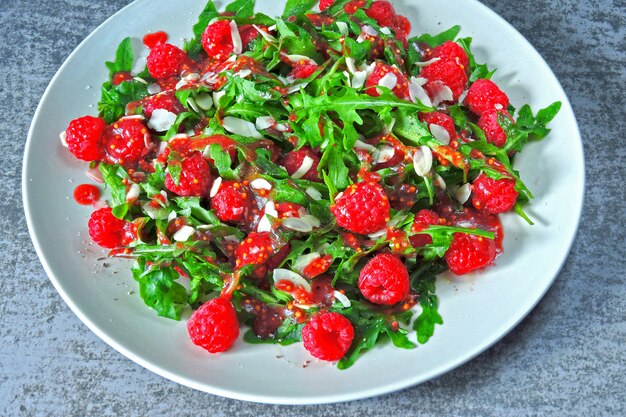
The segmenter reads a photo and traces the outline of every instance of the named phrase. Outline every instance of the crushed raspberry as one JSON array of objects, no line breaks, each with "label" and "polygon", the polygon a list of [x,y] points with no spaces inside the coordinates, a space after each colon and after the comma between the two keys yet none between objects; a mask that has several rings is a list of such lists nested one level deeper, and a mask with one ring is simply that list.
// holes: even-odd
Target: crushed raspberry
[{"label": "crushed raspberry", "polygon": [[305,146],[301,148],[287,153],[280,159],[279,164],[285,168],[289,175],[292,175],[297,172],[302,165],[307,156],[313,160],[311,168],[300,178],[311,181],[321,182],[317,169],[320,161],[320,156],[308,146]]},{"label": "crushed raspberry", "polygon": [[425,60],[429,60],[435,58],[441,58],[441,60],[449,60],[454,62],[461,67],[465,72],[469,67],[469,59],[466,52],[464,50],[458,43],[450,41],[446,41],[445,43],[436,47],[432,50],[425,56]]},{"label": "crushed raspberry", "polygon": [[160,44],[166,43],[168,39],[168,35],[162,31],[151,33],[146,34],[143,38],[143,44],[150,49],[151,49]]},{"label": "crushed raspberry", "polygon": [[132,80],[133,78],[130,72],[118,72],[113,75],[112,80],[112,84],[117,86],[123,82]]},{"label": "crushed raspberry", "polygon": [[468,78],[466,72],[455,62],[447,60],[440,60],[429,65],[423,68],[420,73],[420,76],[428,80],[424,87],[432,99],[438,90],[437,82],[440,82],[451,89],[453,96],[453,100],[457,101],[467,86]]},{"label": "crushed raspberry", "polygon": [[344,5],[344,12],[347,14],[351,15],[355,14],[358,10],[363,8],[367,5],[367,1],[365,0],[354,0],[349,2]]},{"label": "crushed raspberry", "polygon": [[210,57],[220,61],[227,59],[233,51],[234,49],[230,23],[228,20],[220,20],[209,25],[204,32],[202,36],[202,44],[206,52]]},{"label": "crushed raspberry", "polygon": [[[237,142],[230,138],[226,136],[218,134],[206,137],[195,137],[189,141],[189,149],[203,152],[207,146],[210,146],[214,144],[218,144],[224,150],[229,154],[231,161],[235,160],[237,153]],[[213,160],[209,158],[208,161],[211,165],[215,165],[214,164]]]},{"label": "crushed raspberry", "polygon": [[380,95],[376,87],[378,87],[381,79],[389,73],[396,75],[396,84],[392,91],[397,97],[405,99],[409,97],[408,82],[405,76],[396,68],[378,61],[372,73],[366,81],[365,85],[366,87],[366,93],[373,97],[377,97]]},{"label": "crushed raspberry", "polygon": [[419,113],[419,120],[429,125],[433,124],[438,125],[442,127],[447,131],[449,135],[451,140],[457,137],[456,128],[454,121],[450,116],[444,113],[438,112],[431,112],[427,113]]},{"label": "crushed raspberry", "polygon": [[332,213],[336,218],[338,225],[352,232],[362,234],[369,234],[383,229],[390,218],[390,207],[388,198],[383,189],[379,184],[371,182],[360,182],[350,186],[344,191],[340,197],[336,198],[335,203],[330,209]]},{"label": "crushed raspberry", "polygon": [[319,67],[315,64],[308,62],[303,63],[296,63],[293,67],[292,72],[288,75],[292,76],[296,79],[304,79],[309,77],[315,73]]},{"label": "crushed raspberry", "polygon": [[377,21],[378,24],[382,27],[396,28],[398,24],[396,11],[392,5],[388,1],[384,0],[378,0],[373,3],[365,12],[371,18]]},{"label": "crushed raspberry", "polygon": [[276,204],[276,210],[278,213],[278,219],[291,218],[299,218],[300,216],[299,210],[303,209],[303,206],[294,203],[285,202]]},{"label": "crushed raspberry", "polygon": [[88,232],[93,241],[102,247],[111,249],[123,246],[126,242],[126,230],[129,223],[114,216],[111,208],[103,208],[93,212],[88,222]]},{"label": "crushed raspberry", "polygon": [[208,301],[192,314],[187,323],[188,332],[192,342],[196,345],[201,347],[211,353],[217,353],[227,351],[232,347],[239,335],[239,323],[237,318],[236,311],[230,300],[224,297],[220,297]]},{"label": "crushed raspberry", "polygon": [[326,272],[329,269],[333,262],[333,257],[329,255],[325,255],[311,261],[308,265],[303,268],[302,273],[303,276],[309,279],[311,279]]},{"label": "crushed raspberry", "polygon": [[170,191],[181,196],[192,196],[205,197],[210,191],[212,183],[212,178],[209,165],[199,152],[194,154],[180,161],[170,161],[171,166],[179,162],[181,169],[179,181],[176,182],[169,172],[166,176],[165,187]]},{"label": "crushed raspberry", "polygon": [[321,11],[323,11],[334,4],[335,0],[320,0],[319,7]]},{"label": "crushed raspberry", "polygon": [[166,92],[151,96],[150,96],[143,100],[142,104],[143,106],[143,112],[146,117],[149,118],[151,117],[154,110],[161,109],[166,110],[172,113],[177,114],[181,113],[184,109],[184,108],[173,92]]},{"label": "crushed raspberry", "polygon": [[[245,49],[252,41],[260,36],[259,32],[255,29],[253,25],[241,25],[238,29],[242,43],[242,47]],[[258,25],[259,29],[267,32],[268,30],[266,26]]]},{"label": "crushed raspberry", "polygon": [[108,161],[112,163],[127,166],[131,166],[137,163],[149,150],[152,146],[152,140],[147,128],[141,120],[134,118],[123,118],[105,128],[103,141]]},{"label": "crushed raspberry", "polygon": [[[427,229],[431,225],[437,225],[440,221],[440,216],[434,211],[425,209],[418,212],[414,218],[414,222],[411,228],[411,232],[416,233]],[[425,246],[432,243],[432,236],[425,234],[417,234],[409,238],[412,246],[416,248]]]},{"label": "crushed raspberry", "polygon": [[402,15],[398,15],[397,18],[397,30],[401,36],[406,37],[408,37],[411,31],[411,24],[409,20],[404,16]]},{"label": "crushed raspberry", "polygon": [[241,268],[250,264],[262,264],[268,260],[274,253],[272,242],[269,232],[256,233],[258,232],[251,232],[236,250],[236,267]]},{"label": "crushed raspberry", "polygon": [[242,187],[241,183],[230,181],[223,181],[216,195],[211,200],[211,207],[219,219],[223,221],[233,222],[237,223],[244,219],[245,212],[249,204],[249,196],[247,191]]},{"label": "crushed raspberry", "polygon": [[518,197],[518,193],[515,189],[516,180],[509,178],[504,178],[497,180],[490,178],[483,174],[481,174],[474,180],[472,190],[472,203],[477,209],[485,211],[492,214],[497,214],[506,212],[512,209]]},{"label": "crushed raspberry", "polygon": [[85,116],[71,121],[66,131],[66,141],[69,151],[77,158],[86,161],[97,161],[102,159],[104,155],[101,146],[103,133],[106,127],[106,123],[103,119],[91,116]]},{"label": "crushed raspberry", "polygon": [[370,260],[360,272],[358,284],[359,289],[365,298],[371,302],[377,304],[390,305],[398,303],[404,299],[409,295],[410,287],[410,283],[408,271],[403,263],[397,256],[384,253],[376,256]]},{"label": "crushed raspberry", "polygon": [[495,83],[490,80],[483,79],[479,79],[472,84],[469,89],[466,97],[464,103],[472,112],[479,116],[489,110],[506,110],[509,104],[509,100],[507,96]]},{"label": "crushed raspberry", "polygon": [[147,67],[150,75],[156,79],[161,80],[180,75],[180,74],[187,59],[186,53],[179,48],[170,44],[164,43],[156,45],[151,49],[147,59]]},{"label": "crushed raspberry", "polygon": [[493,264],[496,256],[496,245],[494,240],[474,235],[463,233],[455,233],[451,245],[445,255],[445,259],[451,272],[457,275],[462,275],[467,273]]},{"label": "crushed raspberry", "polygon": [[329,361],[336,361],[341,359],[348,351],[352,343],[354,336],[354,330],[352,324],[347,318],[340,314],[335,312],[325,312],[312,317],[308,323],[302,328],[302,338],[305,349],[313,356],[319,359]]},{"label": "crushed raspberry", "polygon": [[513,122],[515,122],[510,115],[505,110],[501,111],[497,110],[488,110],[483,113],[478,121],[477,125],[482,129],[485,134],[486,140],[496,146],[501,147],[505,145],[507,138],[506,134],[499,123],[499,117],[502,113]]}]

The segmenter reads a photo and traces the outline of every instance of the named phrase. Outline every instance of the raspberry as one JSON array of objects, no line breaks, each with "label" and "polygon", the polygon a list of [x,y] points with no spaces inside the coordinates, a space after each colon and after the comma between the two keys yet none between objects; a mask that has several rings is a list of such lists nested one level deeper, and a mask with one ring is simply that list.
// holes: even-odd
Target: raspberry
[{"label": "raspberry", "polygon": [[174,45],[163,43],[155,46],[151,49],[147,59],[147,67],[150,75],[156,79],[160,80],[172,77],[179,76],[187,58],[186,53]]},{"label": "raspberry", "polygon": [[187,323],[187,328],[191,339],[194,344],[203,348],[211,353],[217,353],[229,350],[233,345],[239,335],[239,325],[235,309],[230,300],[224,297],[220,297],[208,301],[192,314]]},{"label": "raspberry", "polygon": [[146,154],[151,146],[151,136],[146,127],[141,120],[134,118],[123,118],[107,127],[104,132],[104,143],[108,161],[117,164],[128,166],[135,164]]},{"label": "raspberry", "polygon": [[276,204],[276,210],[278,213],[278,219],[289,218],[300,218],[299,210],[303,209],[303,206],[293,203],[284,202]]},{"label": "raspberry", "polygon": [[382,0],[378,0],[373,3],[365,12],[371,18],[377,21],[378,24],[382,27],[388,27],[394,29],[396,28],[398,24],[397,15],[393,6],[388,1]]},{"label": "raspberry", "polygon": [[269,232],[255,233],[257,232],[251,232],[236,250],[236,267],[241,268],[250,264],[262,264],[268,260],[274,253],[272,242]]},{"label": "raspberry", "polygon": [[447,60],[441,60],[424,67],[421,71],[420,76],[428,80],[424,87],[432,99],[436,93],[438,81],[451,89],[453,96],[453,100],[457,101],[465,89],[468,79],[466,72],[455,62]]},{"label": "raspberry", "polygon": [[[253,25],[243,25],[238,28],[242,43],[242,47],[245,49],[253,40],[259,37],[259,32],[255,29]],[[267,27],[259,24],[259,28],[267,32]]]},{"label": "raspberry", "polygon": [[518,193],[515,189],[516,180],[509,178],[505,178],[497,180],[490,178],[483,174],[481,174],[474,180],[472,190],[472,203],[477,209],[485,211],[492,214],[497,214],[506,212],[512,209],[518,197]]},{"label": "raspberry", "polygon": [[157,109],[161,109],[166,110],[172,113],[177,114],[181,113],[184,109],[179,100],[178,100],[173,92],[167,92],[159,94],[144,99],[143,103],[143,112],[146,117],[149,118],[152,116],[153,111]]},{"label": "raspberry", "polygon": [[103,132],[106,127],[104,120],[93,116],[85,116],[71,121],[66,131],[66,141],[69,151],[77,158],[86,161],[94,161],[101,160],[104,155],[101,147],[101,143]]},{"label": "raspberry", "polygon": [[334,4],[335,0],[320,0],[319,5],[320,10],[323,11]]},{"label": "raspberry", "polygon": [[305,64],[296,63],[293,67],[292,71],[289,75],[294,77],[296,79],[304,79],[309,77],[318,70],[318,66],[312,63],[303,63]]},{"label": "raspberry", "polygon": [[192,196],[205,197],[210,191],[212,183],[212,178],[209,165],[199,152],[182,160],[180,177],[177,185],[169,172],[166,176],[165,187],[170,191],[181,196]]},{"label": "raspberry", "polygon": [[428,113],[419,113],[419,120],[429,125],[433,124],[438,125],[442,127],[447,131],[449,135],[451,140],[457,137],[456,128],[453,118],[448,115],[444,113],[438,112],[432,112]]},{"label": "raspberry", "polygon": [[372,73],[366,81],[365,85],[366,87],[366,93],[373,97],[377,97],[380,95],[376,88],[379,84],[380,80],[389,73],[393,73],[396,77],[396,84],[392,90],[392,91],[397,97],[405,99],[409,97],[408,82],[405,76],[396,68],[381,62],[377,62]]},{"label": "raspberry", "polygon": [[305,146],[301,148],[287,153],[280,159],[279,165],[282,165],[286,170],[290,176],[296,173],[302,165],[306,157],[308,157],[313,160],[311,168],[303,175],[300,178],[311,181],[317,182],[321,182],[317,169],[320,161],[318,154],[309,147]]},{"label": "raspberry", "polygon": [[501,147],[505,145],[507,138],[506,134],[499,123],[499,116],[503,114],[508,117],[511,121],[515,122],[505,110],[501,111],[495,110],[486,110],[481,116],[477,124],[485,133],[486,140],[496,146]]},{"label": "raspberry", "polygon": [[395,304],[403,300],[409,295],[410,287],[409,275],[405,266],[397,256],[385,253],[376,256],[370,260],[360,272],[358,284],[359,289],[365,298],[371,302],[376,304],[389,305]]},{"label": "raspberry", "polygon": [[112,213],[112,208],[102,208],[92,213],[88,223],[88,232],[93,241],[102,247],[107,248],[116,248],[122,246],[127,243],[125,238],[127,222],[117,218]]},{"label": "raspberry", "polygon": [[[428,210],[424,209],[417,213],[414,219],[414,222],[411,228],[411,232],[415,233],[422,231],[426,229],[431,225],[435,225],[439,224],[440,218],[438,214],[432,210]],[[425,234],[418,234],[410,237],[409,240],[414,248],[421,247],[432,243],[432,236]]]},{"label": "raspberry", "polygon": [[202,44],[207,54],[214,59],[222,61],[228,58],[234,49],[230,23],[228,20],[220,20],[209,25],[204,32],[202,36]]},{"label": "raspberry", "polygon": [[429,60],[435,58],[441,58],[441,60],[449,60],[454,62],[458,65],[464,70],[467,70],[469,67],[469,59],[466,53],[462,47],[455,42],[450,41],[446,41],[445,43],[436,47],[425,56],[426,60]]},{"label": "raspberry", "polygon": [[474,113],[479,116],[489,110],[506,110],[509,104],[509,100],[506,94],[494,83],[490,80],[483,79],[479,79],[472,84],[464,101],[465,105]]},{"label": "raspberry", "polygon": [[409,20],[404,16],[402,15],[398,15],[397,18],[397,31],[400,35],[404,37],[408,37],[411,31],[411,24]]},{"label": "raspberry", "polygon": [[445,255],[445,259],[451,272],[457,275],[462,275],[474,270],[479,269],[492,264],[496,256],[496,245],[494,240],[464,233],[455,233],[451,244]]},{"label": "raspberry", "polygon": [[305,349],[313,356],[319,359],[329,361],[336,361],[341,359],[349,349],[354,338],[354,329],[351,323],[347,318],[340,314],[335,312],[325,312],[312,317],[308,323],[302,328],[302,338]]},{"label": "raspberry", "polygon": [[233,181],[223,181],[216,195],[211,200],[211,207],[215,212],[218,218],[223,221],[230,222],[239,222],[243,220],[245,211],[249,204],[248,194],[242,188],[241,184]]},{"label": "raspberry", "polygon": [[[222,135],[214,135],[206,137],[199,137],[193,138],[190,142],[190,149],[193,150],[204,151],[206,147],[214,144],[218,144],[223,150],[227,151],[230,157],[231,161],[234,161],[237,155],[237,142],[230,138],[226,136]],[[210,164],[214,164],[211,158],[207,160]]]},{"label": "raspberry", "polygon": [[383,189],[379,184],[371,182],[361,182],[350,186],[335,200],[335,204],[331,206],[330,210],[337,220],[338,225],[352,232],[362,234],[368,234],[384,229],[390,217],[390,207],[388,199]]},{"label": "raspberry", "polygon": [[344,12],[347,14],[351,15],[355,14],[357,10],[362,9],[367,4],[366,0],[354,0],[349,2],[344,5]]}]

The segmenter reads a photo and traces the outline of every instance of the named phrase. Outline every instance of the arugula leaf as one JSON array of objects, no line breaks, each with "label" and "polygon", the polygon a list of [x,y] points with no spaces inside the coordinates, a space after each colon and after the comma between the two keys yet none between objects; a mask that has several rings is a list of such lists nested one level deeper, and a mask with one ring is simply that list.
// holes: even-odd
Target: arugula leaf
[{"label": "arugula leaf", "polygon": [[116,60],[112,62],[108,61],[105,64],[109,70],[110,74],[110,80],[112,80],[115,74],[121,72],[130,72],[132,69],[134,61],[134,56],[131,39],[127,37],[120,43],[116,51],[115,59]]},{"label": "arugula leaf", "polygon": [[154,265],[147,267],[145,260],[140,258],[132,269],[134,279],[139,283],[139,291],[140,295],[146,304],[157,312],[159,316],[165,317],[176,320],[180,320],[182,311],[188,300],[187,292],[183,286],[174,281],[178,278],[178,274],[173,268],[160,265]]},{"label": "arugula leaf", "polygon": [[514,151],[521,152],[525,144],[529,141],[534,141],[543,139],[550,133],[550,129],[545,126],[556,116],[561,107],[561,102],[555,102],[545,108],[540,110],[534,118],[530,106],[526,105],[519,110],[517,123],[513,123],[510,118],[504,114],[500,114],[498,118],[498,122],[507,135],[507,141],[503,149],[507,152]]},{"label": "arugula leaf", "polygon": [[226,6],[225,11],[233,14],[237,17],[249,17],[254,15],[255,0],[236,0]]},{"label": "arugula leaf", "polygon": [[220,176],[228,180],[237,180],[238,176],[231,168],[232,162],[229,153],[225,150],[219,144],[215,143],[210,146],[209,151],[211,159],[214,161],[214,165],[217,169]]},{"label": "arugula leaf", "polygon": [[193,219],[200,224],[219,225],[220,221],[214,213],[206,209],[201,206],[201,199],[198,197],[175,197],[173,200],[179,208],[178,212],[179,214]]},{"label": "arugula leaf", "polygon": [[286,18],[299,15],[311,10],[313,6],[317,3],[317,0],[287,0],[283,14],[283,17]]},{"label": "arugula leaf", "polygon": [[128,178],[128,176],[124,168],[118,165],[109,165],[102,162],[98,167],[103,177],[104,182],[111,192],[112,202],[111,206],[114,207],[126,204],[126,187],[124,180]]},{"label": "arugula leaf", "polygon": [[302,328],[304,327],[304,323],[298,323],[294,320],[290,318],[286,318],[278,328],[273,336],[265,339],[259,337],[250,329],[244,333],[244,341],[253,344],[279,344],[284,346],[299,342],[303,339],[301,337]]},{"label": "arugula leaf", "polygon": [[472,40],[471,36],[466,38],[460,39],[457,41],[462,47],[466,53],[469,59],[469,67],[470,75],[469,79],[470,83],[472,83],[479,79],[490,79],[497,70],[489,70],[486,64],[478,64],[475,59],[475,57],[471,49],[471,44]]},{"label": "arugula leaf", "polygon": [[447,269],[443,263],[428,262],[423,264],[410,274],[411,286],[412,290],[418,294],[418,302],[422,308],[422,312],[414,321],[413,328],[416,332],[417,340],[421,345],[425,343],[434,335],[435,326],[443,324],[443,320],[438,311],[438,299],[435,293],[435,288],[436,276]]},{"label": "arugula leaf", "polygon": [[461,28],[458,24],[436,35],[425,34],[408,39],[410,44],[422,43],[427,45],[432,48],[440,45],[448,41],[453,41],[457,37],[460,32]]}]

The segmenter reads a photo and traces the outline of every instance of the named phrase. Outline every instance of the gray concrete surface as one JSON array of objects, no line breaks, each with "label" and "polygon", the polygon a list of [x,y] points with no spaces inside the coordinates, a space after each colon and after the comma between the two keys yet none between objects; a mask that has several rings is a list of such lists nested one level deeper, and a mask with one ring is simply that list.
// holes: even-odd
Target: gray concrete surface
[{"label": "gray concrete surface", "polygon": [[528,37],[554,69],[572,101],[582,130],[587,160],[587,188],[582,225],[568,261],[549,293],[532,313],[503,340],[471,362],[431,382],[379,398],[329,406],[291,407],[258,405],[221,398],[183,387],[143,369],[102,342],[69,310],[50,283],[34,251],[25,225],[20,189],[23,146],[34,109],[51,77],[74,47],[98,25],[131,0],[88,1],[84,0],[1,0],[0,15],[0,231],[0,416],[139,416],[143,415],[290,416],[445,416],[626,416],[626,282],[624,237],[625,132],[624,113],[626,3],[622,0],[522,0],[515,2],[484,1]]}]

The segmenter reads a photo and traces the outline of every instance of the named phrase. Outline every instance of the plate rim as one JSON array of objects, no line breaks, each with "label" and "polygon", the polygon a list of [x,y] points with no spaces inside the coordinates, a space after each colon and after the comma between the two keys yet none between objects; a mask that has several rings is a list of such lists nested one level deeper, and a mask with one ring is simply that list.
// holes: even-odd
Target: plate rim
[{"label": "plate rim", "polygon": [[380,387],[375,387],[355,393],[329,395],[322,397],[284,397],[245,393],[197,382],[169,371],[133,352],[111,337],[80,310],[68,295],[50,267],[34,228],[29,196],[28,159],[34,139],[34,127],[42,112],[42,108],[56,81],[64,71],[74,56],[113,19],[122,14],[151,0],[135,0],[114,13],[89,33],[74,49],[67,57],[48,83],[33,115],[29,128],[22,161],[22,200],[28,231],[38,257],[49,279],[63,300],[80,320],[104,342],[129,359],[156,374],[185,386],[208,393],[238,400],[260,403],[286,405],[306,405],[335,403],[368,398],[394,392],[423,383],[453,370],[468,362],[494,345],[516,328],[528,315],[544,297],[555,281],[569,257],[580,227],[584,202],[586,180],[584,147],[577,119],[569,98],[557,76],[536,48],[509,22],[493,10],[477,0],[466,0],[500,23],[511,29],[513,34],[528,48],[536,54],[556,82],[558,89],[564,99],[562,108],[573,116],[572,128],[580,153],[581,161],[578,161],[583,168],[581,173],[581,191],[575,200],[577,222],[570,232],[570,238],[566,253],[553,275],[536,294],[533,300],[522,308],[523,314],[513,317],[496,332],[492,332],[495,336],[474,348],[433,370]]}]

